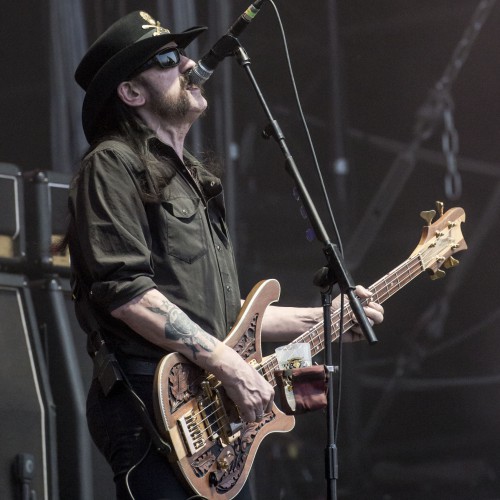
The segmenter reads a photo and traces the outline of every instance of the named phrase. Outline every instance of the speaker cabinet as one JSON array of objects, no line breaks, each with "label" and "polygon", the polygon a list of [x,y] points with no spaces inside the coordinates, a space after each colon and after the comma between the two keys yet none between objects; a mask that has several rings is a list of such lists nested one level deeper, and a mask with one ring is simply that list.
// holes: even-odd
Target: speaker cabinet
[{"label": "speaker cabinet", "polygon": [[19,169],[14,165],[6,163],[0,163],[0,270],[6,270],[10,271],[18,269],[25,259],[26,255],[26,246],[24,222],[24,198],[23,179]]},{"label": "speaker cabinet", "polygon": [[56,458],[57,454],[55,432],[55,409],[50,388],[48,373],[35,317],[33,304],[29,288],[24,276],[0,273],[0,418],[0,499],[13,500],[32,498],[51,500],[59,498]]},{"label": "speaker cabinet", "polygon": [[92,362],[86,351],[86,334],[80,329],[74,313],[69,280],[55,276],[32,281],[31,286],[39,328],[46,349],[51,387],[57,410],[57,433],[59,486],[61,497],[76,500],[106,500],[114,497],[114,485],[110,468],[93,443],[88,431],[85,413],[86,394],[92,379]]}]

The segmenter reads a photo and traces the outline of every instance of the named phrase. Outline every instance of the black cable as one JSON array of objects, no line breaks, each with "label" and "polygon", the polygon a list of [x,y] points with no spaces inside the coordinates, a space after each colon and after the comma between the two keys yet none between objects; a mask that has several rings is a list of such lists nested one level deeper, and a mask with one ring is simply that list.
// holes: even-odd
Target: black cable
[{"label": "black cable", "polygon": [[287,61],[288,68],[297,106],[308,142],[318,178],[322,189],[324,199],[326,204],[340,252],[343,255],[342,243],[335,219],[332,210],[325,184],[318,161],[316,152],[302,108],[296,84],[290,57],[285,32],[278,9],[273,0],[269,0],[275,11],[283,40],[285,54]]}]

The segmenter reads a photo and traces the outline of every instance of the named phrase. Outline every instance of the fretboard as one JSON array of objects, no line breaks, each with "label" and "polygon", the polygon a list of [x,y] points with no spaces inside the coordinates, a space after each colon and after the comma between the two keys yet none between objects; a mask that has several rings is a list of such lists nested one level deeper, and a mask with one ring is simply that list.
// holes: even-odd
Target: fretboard
[{"label": "fretboard", "polygon": [[[420,254],[410,258],[372,285],[369,289],[373,294],[371,298],[362,301],[363,306],[368,300],[383,303],[406,285],[424,271],[424,266],[421,264]],[[300,343],[305,342],[310,344],[312,357],[324,350],[324,322],[321,321],[298,337],[291,343]],[[331,318],[332,328],[332,341],[334,341],[340,336],[341,322],[341,317],[343,321],[343,331],[347,331],[356,324],[356,319],[349,303],[343,307],[343,315],[340,308],[332,312]],[[274,374],[275,370],[280,369],[275,353],[265,359],[260,369],[261,373],[272,386],[276,386],[276,382]]]}]

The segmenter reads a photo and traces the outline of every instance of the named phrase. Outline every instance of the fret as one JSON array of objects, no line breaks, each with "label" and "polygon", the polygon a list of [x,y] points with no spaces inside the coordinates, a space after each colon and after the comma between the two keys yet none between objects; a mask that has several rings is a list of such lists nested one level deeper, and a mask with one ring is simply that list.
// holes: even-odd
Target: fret
[{"label": "fret", "polygon": [[[372,300],[382,303],[410,282],[423,271],[420,261],[420,256],[409,259],[372,285],[369,289],[373,294]],[[313,357],[324,350],[324,328],[323,321],[321,321],[293,341],[292,343],[305,342],[309,343],[311,348],[311,354]],[[276,382],[274,372],[279,368],[275,353],[263,363],[261,368],[266,379],[271,385],[275,386]],[[346,332],[356,324],[356,320],[350,304],[345,304],[343,313],[344,327],[344,332]],[[340,325],[341,309],[332,312],[331,318],[332,326],[332,341],[336,341],[340,333]],[[366,304],[368,300],[364,299],[362,305]]]},{"label": "fret", "polygon": [[[426,228],[426,241],[418,247],[419,253],[414,252],[411,257],[373,284],[369,289],[373,295],[371,299],[366,299],[361,302],[363,306],[370,300],[382,303],[409,283],[435,262],[437,258],[448,254],[454,250],[467,248],[464,242],[452,244],[451,231],[457,231],[460,237],[459,226],[446,224],[451,235],[436,242],[430,228]],[[331,313],[332,333],[332,342],[339,337],[341,316],[344,322],[344,331],[346,332],[356,324],[356,320],[349,303],[346,303],[342,312],[339,308]],[[324,348],[324,328],[323,321],[321,321],[292,342],[308,342],[311,347],[312,356],[319,354]],[[278,369],[276,355],[271,355],[263,362],[262,369],[269,382],[275,385],[274,370]],[[462,209],[452,209],[461,218],[465,217]],[[432,226],[443,224],[444,216]],[[429,244],[428,239],[432,240]]]}]

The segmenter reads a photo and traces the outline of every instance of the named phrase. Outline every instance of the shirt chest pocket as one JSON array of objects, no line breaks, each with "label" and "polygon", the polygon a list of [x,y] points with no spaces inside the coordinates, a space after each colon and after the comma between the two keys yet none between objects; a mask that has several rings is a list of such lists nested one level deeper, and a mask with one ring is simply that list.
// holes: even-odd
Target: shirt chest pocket
[{"label": "shirt chest pocket", "polygon": [[207,236],[205,233],[205,224],[203,210],[200,209],[201,201],[195,198],[181,197],[163,203],[164,210],[167,221],[167,246],[168,254],[187,263],[191,263],[197,260],[207,253]]}]

